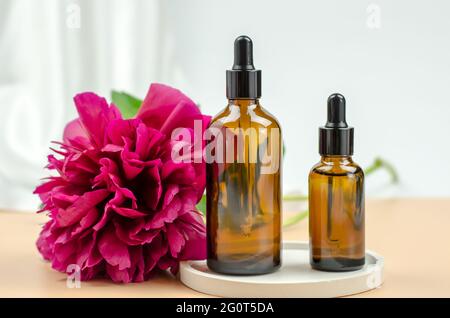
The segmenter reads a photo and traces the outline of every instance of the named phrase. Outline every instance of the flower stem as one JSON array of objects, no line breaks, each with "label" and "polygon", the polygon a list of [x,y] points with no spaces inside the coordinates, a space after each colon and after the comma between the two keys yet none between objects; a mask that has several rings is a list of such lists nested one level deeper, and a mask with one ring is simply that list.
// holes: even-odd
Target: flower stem
[{"label": "flower stem", "polygon": [[391,181],[392,184],[398,183],[399,180],[398,175],[394,167],[389,163],[382,159],[378,157],[377,157],[371,165],[364,170],[366,176],[370,175],[371,174],[380,169],[384,168],[388,173],[390,175]]},{"label": "flower stem", "polygon": [[287,219],[283,222],[283,227],[288,227],[293,225],[301,221],[307,217],[309,213],[309,211],[307,210],[305,210]]},{"label": "flower stem", "polygon": [[308,200],[308,196],[304,195],[286,195],[284,196],[283,197],[283,201],[287,202],[294,201],[303,201]]}]

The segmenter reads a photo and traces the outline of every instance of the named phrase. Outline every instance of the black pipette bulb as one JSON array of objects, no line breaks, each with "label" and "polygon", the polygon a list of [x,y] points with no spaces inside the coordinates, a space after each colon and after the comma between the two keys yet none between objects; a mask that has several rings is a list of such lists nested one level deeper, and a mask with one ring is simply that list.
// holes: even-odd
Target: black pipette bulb
[{"label": "black pipette bulb", "polygon": [[240,36],[235,40],[234,45],[234,63],[232,69],[235,70],[254,70],[255,68],[253,64],[253,45],[252,41],[249,37],[245,36]]},{"label": "black pipette bulb", "polygon": [[234,63],[231,70],[226,70],[226,84],[227,82],[226,93],[228,99],[255,99],[261,97],[261,70],[256,70],[253,64],[253,44],[251,39],[247,36],[239,36],[234,43]]},{"label": "black pipette bulb", "polygon": [[328,156],[335,155],[349,156],[353,155],[353,141],[354,131],[353,127],[349,127],[346,121],[346,101],[343,95],[335,93],[329,96],[327,104],[327,121],[325,126],[319,128],[319,154]]}]

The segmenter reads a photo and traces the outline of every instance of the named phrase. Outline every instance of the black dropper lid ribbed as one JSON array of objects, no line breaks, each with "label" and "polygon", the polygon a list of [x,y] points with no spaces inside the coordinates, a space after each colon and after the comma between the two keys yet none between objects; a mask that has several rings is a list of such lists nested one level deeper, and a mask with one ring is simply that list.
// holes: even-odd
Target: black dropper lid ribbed
[{"label": "black dropper lid ribbed", "polygon": [[328,101],[328,116],[326,125],[319,128],[319,151],[320,155],[338,155],[349,156],[353,155],[353,141],[354,131],[353,127],[349,127],[346,121],[346,101],[343,95],[335,93],[329,96]]},{"label": "black dropper lid ribbed", "polygon": [[253,64],[253,44],[251,39],[247,36],[239,36],[234,43],[234,63],[231,70],[226,70],[226,94],[228,99],[253,99],[261,97],[261,70],[256,70]]}]

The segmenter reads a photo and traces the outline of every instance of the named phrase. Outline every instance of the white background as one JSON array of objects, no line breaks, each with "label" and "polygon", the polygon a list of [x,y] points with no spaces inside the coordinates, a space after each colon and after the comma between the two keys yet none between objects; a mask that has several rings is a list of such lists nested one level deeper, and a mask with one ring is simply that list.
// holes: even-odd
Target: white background
[{"label": "white background", "polygon": [[[317,130],[326,120],[326,100],[329,94],[339,92],[347,97],[348,122],[355,127],[355,160],[366,168],[378,155],[396,166],[401,180],[399,185],[389,187],[387,174],[381,172],[366,179],[367,195],[372,196],[412,196],[429,197],[450,196],[450,154],[448,138],[450,134],[450,1],[363,1],[295,1],[181,0],[161,1],[127,0],[120,1],[2,0],[0,4],[0,144],[0,207],[33,210],[39,201],[30,192],[47,173],[43,169],[51,140],[59,139],[65,122],[76,115],[70,98],[77,92],[91,90],[109,97],[110,88],[124,90],[143,98],[151,82],[164,82],[179,88],[201,105],[203,112],[214,115],[226,105],[225,90],[225,70],[231,67],[234,38],[242,34],[248,35],[254,40],[255,65],[263,71],[263,96],[261,102],[281,123],[287,149],[284,168],[284,192],[306,192],[308,171],[318,159]],[[79,8],[80,12],[80,28],[75,28],[69,23]],[[373,19],[379,9],[379,26],[374,28]]]}]

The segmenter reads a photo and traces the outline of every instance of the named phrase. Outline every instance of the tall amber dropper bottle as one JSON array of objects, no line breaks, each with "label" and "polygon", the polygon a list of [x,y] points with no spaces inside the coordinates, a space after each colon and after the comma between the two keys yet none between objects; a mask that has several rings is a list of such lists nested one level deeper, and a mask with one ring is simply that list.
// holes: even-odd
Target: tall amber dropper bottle
[{"label": "tall amber dropper bottle", "polygon": [[333,94],[328,99],[328,119],[325,126],[319,128],[319,151],[322,160],[312,168],[309,177],[309,203],[310,215],[309,220],[310,248],[311,252],[310,261],[313,268],[326,271],[350,271],[362,268],[365,262],[364,203],[364,177],[363,170],[352,160],[353,150],[353,141],[354,129],[348,126],[345,116],[346,101],[343,95]]},{"label": "tall amber dropper bottle", "polygon": [[281,208],[282,200],[281,183],[282,145],[280,127],[276,119],[262,108],[259,100],[261,96],[261,71],[254,68],[253,61],[253,44],[248,36],[240,36],[234,42],[234,66],[226,72],[228,106],[213,119],[209,129],[211,139],[206,148],[207,168],[207,263],[209,268],[214,271],[227,274],[243,275],[262,274],[271,272],[280,267],[281,221]]}]

